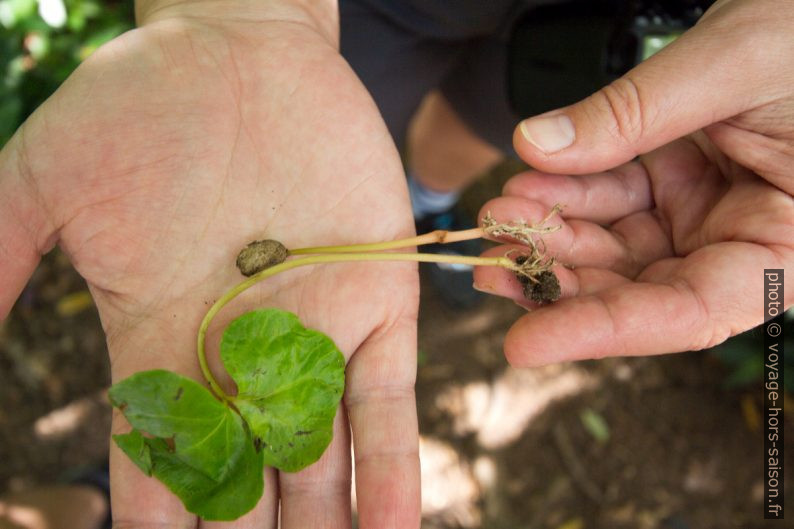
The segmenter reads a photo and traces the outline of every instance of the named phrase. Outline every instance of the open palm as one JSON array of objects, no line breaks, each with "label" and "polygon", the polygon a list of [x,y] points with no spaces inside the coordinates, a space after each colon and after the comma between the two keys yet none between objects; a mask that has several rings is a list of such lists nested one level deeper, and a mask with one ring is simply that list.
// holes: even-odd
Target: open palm
[{"label": "open palm", "polygon": [[[294,247],[382,240],[411,235],[411,217],[399,158],[373,103],[329,41],[306,25],[295,21],[205,20],[195,17],[179,20],[164,19],[124,35],[95,53],[30,119],[0,155],[0,261],[4,268],[0,314],[6,314],[42,251],[58,242],[90,285],[107,335],[114,382],[143,369],[166,368],[201,379],[195,355],[195,333],[208,305],[241,278],[233,263],[238,250],[251,240],[268,237]],[[253,307],[275,306],[296,312],[304,324],[332,336],[348,360],[345,406],[337,416],[334,442],[319,462],[297,475],[266,473],[266,494],[255,511],[222,527],[275,527],[279,510],[283,527],[338,527],[350,524],[351,429],[355,450],[359,516],[362,527],[408,527],[418,524],[418,485],[417,431],[414,396],[417,285],[414,266],[386,262],[382,264],[338,264],[294,270],[251,289],[220,314],[207,339],[215,373],[221,375],[216,351],[220,329],[232,318]],[[197,522],[159,482],[146,477],[113,446],[111,456],[113,512],[117,527],[193,527]],[[119,414],[113,420],[114,432],[129,431]]]}]

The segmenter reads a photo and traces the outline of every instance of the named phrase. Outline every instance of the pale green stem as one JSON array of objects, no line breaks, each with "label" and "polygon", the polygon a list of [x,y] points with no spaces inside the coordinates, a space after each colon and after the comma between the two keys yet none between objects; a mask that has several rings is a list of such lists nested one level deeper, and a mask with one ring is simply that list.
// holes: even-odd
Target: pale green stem
[{"label": "pale green stem", "polygon": [[[232,398],[223,391],[210,371],[206,358],[205,348],[206,334],[212,320],[223,307],[241,293],[255,284],[267,278],[288,270],[302,266],[325,263],[360,261],[403,261],[463,264],[478,266],[499,266],[512,270],[518,270],[517,266],[509,257],[479,257],[438,254],[408,253],[337,253],[315,255],[289,260],[261,271],[238,284],[229,290],[213,303],[200,324],[197,339],[197,354],[202,373],[215,394],[225,402],[230,403]],[[380,246],[377,244],[370,245],[355,245],[358,246]]]},{"label": "pale green stem", "polygon": [[481,228],[473,228],[459,231],[437,230],[418,236],[385,242],[332,246],[312,247],[289,250],[289,255],[341,253],[350,253],[380,251],[403,248],[435,243],[444,244],[486,237]]}]

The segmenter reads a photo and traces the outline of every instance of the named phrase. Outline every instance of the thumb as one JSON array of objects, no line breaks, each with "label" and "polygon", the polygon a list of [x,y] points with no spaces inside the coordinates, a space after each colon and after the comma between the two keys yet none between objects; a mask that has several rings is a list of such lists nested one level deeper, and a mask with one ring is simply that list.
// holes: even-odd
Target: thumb
[{"label": "thumb", "polygon": [[5,318],[36,267],[42,254],[54,245],[56,230],[52,229],[45,213],[44,205],[39,200],[29,167],[20,144],[22,135],[20,130],[0,152],[0,271],[0,321]]},{"label": "thumb", "polygon": [[[579,103],[525,120],[514,131],[514,145],[519,155],[533,167],[549,172],[579,174],[606,170],[706,126],[737,115],[781,96],[786,85],[772,81],[781,78],[781,69],[786,66],[784,57],[794,52],[788,25],[794,10],[773,0],[745,2],[740,1],[717,3],[715,10],[705,15],[697,25],[666,48],[609,85]],[[789,12],[787,16],[778,16],[781,10]]]}]

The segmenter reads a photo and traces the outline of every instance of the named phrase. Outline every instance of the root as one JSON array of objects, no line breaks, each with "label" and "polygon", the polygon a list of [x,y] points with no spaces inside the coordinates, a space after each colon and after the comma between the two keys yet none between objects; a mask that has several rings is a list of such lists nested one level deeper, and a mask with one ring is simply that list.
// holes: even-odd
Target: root
[{"label": "root", "polygon": [[558,280],[551,270],[555,263],[554,258],[547,256],[542,236],[560,230],[562,225],[547,226],[548,221],[563,209],[558,203],[552,209],[547,216],[538,223],[530,224],[522,220],[508,223],[497,223],[489,213],[483,218],[483,232],[492,237],[508,236],[526,245],[526,249],[512,249],[504,256],[512,258],[510,254],[519,254],[514,260],[516,266],[514,270],[517,278],[524,288],[524,294],[527,299],[539,303],[545,303],[558,300],[560,296],[560,288]]},{"label": "root", "polygon": [[523,220],[506,223],[497,223],[493,218],[489,211],[483,219],[483,230],[487,235],[495,237],[508,236],[517,240],[531,247],[535,247],[540,239],[538,235],[543,235],[555,232],[561,229],[561,225],[545,226],[551,218],[562,211],[561,205],[556,204],[551,210],[547,216],[539,222],[534,224],[529,224]]}]

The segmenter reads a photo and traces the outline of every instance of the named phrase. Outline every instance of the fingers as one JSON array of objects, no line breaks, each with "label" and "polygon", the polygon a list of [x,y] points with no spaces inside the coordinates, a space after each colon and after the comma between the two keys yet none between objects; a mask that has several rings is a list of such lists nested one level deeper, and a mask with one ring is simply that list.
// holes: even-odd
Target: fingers
[{"label": "fingers", "polygon": [[[733,2],[714,12],[672,44],[606,87],[581,102],[522,122],[514,133],[514,145],[519,155],[532,166],[548,172],[580,174],[608,169],[689,133],[774,100],[786,92],[785,82],[769,82],[769,79],[788,80],[782,57],[791,55],[790,23],[779,11],[791,12],[791,6],[770,0],[765,2]],[[764,50],[776,49],[774,55]]]},{"label": "fingers", "polygon": [[511,328],[505,339],[505,355],[513,366],[540,365],[557,362],[617,356],[650,355],[690,349],[690,335],[701,334],[706,318],[694,296],[682,293],[672,286],[655,284],[631,284],[598,292],[594,295],[567,299],[551,306],[542,308],[523,317]]},{"label": "fingers", "polygon": [[[504,187],[505,196],[489,201],[482,209],[481,217],[488,211],[499,223],[521,219],[530,222],[544,218],[555,203],[563,204],[562,213],[549,219],[547,226],[561,225],[561,229],[543,237],[543,243],[549,255],[569,265],[607,269],[626,277],[633,277],[649,263],[673,254],[668,227],[662,224],[652,211],[654,205],[649,176],[642,164],[632,162],[603,173],[581,176],[552,175],[532,171],[513,177]],[[602,227],[606,223],[613,223],[610,227]]]},{"label": "fingers", "polygon": [[51,248],[55,242],[55,230],[50,224],[47,218],[45,208],[37,198],[35,187],[19,148],[21,133],[18,133],[0,152],[0,270],[0,320],[5,318],[39,262],[41,254]]},{"label": "fingers", "polygon": [[337,415],[334,440],[320,461],[298,474],[280,474],[281,523],[284,528],[323,527],[351,527],[350,462],[351,428],[356,464],[358,521],[361,528],[419,528],[420,511],[418,444],[418,429],[414,391],[416,364],[416,335],[415,316],[398,317],[371,333],[352,355],[346,370],[346,386],[344,402],[347,416],[341,411]]},{"label": "fingers", "polygon": [[[126,529],[154,527],[166,529],[194,529],[197,523],[195,516],[187,512],[179,499],[168,490],[166,486],[155,478],[146,476],[111,440],[110,456],[111,509],[114,529]],[[118,410],[114,408],[113,413],[112,433],[117,434],[127,433],[131,430],[129,425]]]},{"label": "fingers", "polygon": [[418,428],[414,388],[416,369],[416,320],[414,315],[400,318],[376,331],[364,342],[348,364],[345,401],[352,429],[355,460],[357,501],[359,525],[362,529],[410,529],[420,527],[420,478],[418,452]]},{"label": "fingers", "polygon": [[274,529],[278,526],[279,506],[279,485],[277,473],[274,469],[265,467],[264,472],[264,492],[262,498],[255,508],[236,520],[231,522],[211,522],[199,519],[198,529]]},{"label": "fingers", "polygon": [[[111,440],[110,457],[111,496],[114,529],[181,529],[185,528],[218,529],[266,529],[276,527],[278,511],[278,485],[275,470],[264,469],[264,494],[254,509],[233,522],[211,522],[200,520],[186,510],[180,499],[155,477],[147,477]],[[195,347],[194,331],[201,316],[202,308],[187,305],[173,304],[161,313],[151,313],[145,322],[129,327],[120,324],[120,320],[106,317],[110,313],[107,297],[101,295],[96,298],[106,325],[113,380],[118,381],[144,369],[168,369],[201,381],[200,371],[194,356],[173,353],[188,351]],[[117,407],[113,409],[112,434],[128,433],[132,428]],[[193,324],[174,327],[173,317],[169,318],[163,314],[177,314]],[[216,357],[218,339],[212,341],[211,356]]]},{"label": "fingers", "polygon": [[[197,527],[201,529],[273,529],[277,527],[278,515],[278,481],[274,469],[265,469],[265,485],[263,497],[254,509],[233,522],[210,522],[202,520],[187,512],[180,500],[168,490],[166,486],[155,478],[147,476],[111,441],[110,456],[111,496],[111,511],[113,515],[113,529],[155,528],[160,529],[193,529]],[[114,409],[114,433],[126,433],[130,429],[119,413]],[[115,426],[123,421],[126,426]]]},{"label": "fingers", "polygon": [[286,529],[298,529],[308,527],[323,529],[351,527],[351,496],[350,433],[347,419],[340,405],[334,424],[334,437],[329,447],[318,461],[298,473],[279,472],[279,480],[281,499],[281,528]]},{"label": "fingers", "polygon": [[531,171],[519,174],[508,181],[503,190],[503,196],[521,197],[539,202],[550,208],[555,204],[561,204],[563,208],[563,215],[567,218],[585,219],[600,224],[609,224],[632,213],[653,208],[653,199],[649,177],[642,164],[632,162],[603,173],[580,176],[568,176]]},{"label": "fingers", "polygon": [[[607,269],[627,277],[634,277],[649,263],[672,254],[673,248],[666,230],[650,211],[641,211],[625,218],[606,228],[587,220],[569,219],[565,208],[560,216],[556,215],[547,221],[547,226],[560,226],[559,230],[543,235],[541,248],[550,256],[567,265]],[[489,211],[496,222],[508,222],[521,219],[531,222],[548,214],[548,207],[532,200],[509,196],[492,200],[485,205],[482,211]]]},{"label": "fingers", "polygon": [[[560,284],[561,298],[589,295],[614,286],[631,282],[627,278],[610,270],[588,267],[577,267],[572,269],[556,264],[552,269]],[[540,306],[526,299],[523,293],[523,286],[518,280],[513,272],[499,267],[475,267],[474,274],[474,288],[481,291],[511,299],[521,306],[532,309]],[[489,256],[498,256],[505,255],[512,251],[520,252],[524,247],[519,245],[503,245],[488,250],[482,255]]]},{"label": "fingers", "polygon": [[[618,356],[650,355],[706,348],[720,343],[729,337],[759,324],[764,319],[756,301],[763,289],[763,268],[784,268],[791,265],[793,257],[791,251],[777,252],[755,245],[744,243],[725,243],[701,249],[684,259],[676,258],[661,261],[648,268],[640,277],[642,282],[625,284],[598,291],[591,295],[568,299],[532,312],[521,318],[509,331],[505,340],[505,353],[510,363],[517,366],[540,365],[555,362]],[[793,291],[787,291],[788,304],[794,301]]]}]

